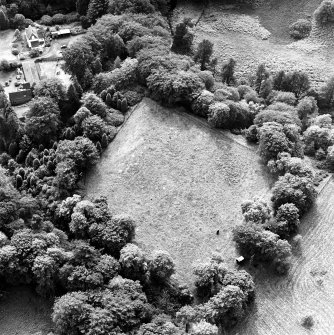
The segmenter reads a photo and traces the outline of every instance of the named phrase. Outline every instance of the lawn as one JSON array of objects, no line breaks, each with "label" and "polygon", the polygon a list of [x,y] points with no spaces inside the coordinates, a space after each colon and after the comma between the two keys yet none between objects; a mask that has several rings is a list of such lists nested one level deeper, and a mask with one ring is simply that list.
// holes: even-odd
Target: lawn
[{"label": "lawn", "polygon": [[[106,195],[112,210],[119,213],[126,212],[133,216],[137,223],[136,242],[147,251],[159,248],[168,250],[176,261],[178,275],[189,283],[192,283],[192,267],[194,262],[204,260],[214,252],[222,253],[227,262],[234,266],[236,253],[232,238],[232,229],[241,219],[240,203],[255,196],[268,197],[269,177],[260,162],[255,150],[229,138],[224,132],[211,129],[203,122],[178,111],[161,107],[149,99],[145,99],[134,111],[115,139],[103,155],[99,164],[89,175],[86,182],[87,194],[91,196]],[[220,234],[216,235],[218,229]]]},{"label": "lawn", "polygon": [[54,304],[43,299],[36,294],[33,289],[25,286],[20,286],[16,287],[8,288],[3,298],[1,298],[0,311],[0,335],[45,335],[49,333],[52,326],[51,320],[52,306]]},{"label": "lawn", "polygon": [[0,39],[1,43],[0,54],[0,61],[3,59],[5,59],[9,61],[17,60],[17,57],[12,54],[11,50],[14,33],[14,30],[10,29],[2,31],[0,31]]},{"label": "lawn", "polygon": [[46,62],[42,62],[38,63],[38,66],[40,66],[41,74],[41,79],[50,78],[59,78],[65,86],[66,87],[67,87],[71,84],[70,75],[65,73],[62,67],[64,63],[64,61],[44,61]]}]

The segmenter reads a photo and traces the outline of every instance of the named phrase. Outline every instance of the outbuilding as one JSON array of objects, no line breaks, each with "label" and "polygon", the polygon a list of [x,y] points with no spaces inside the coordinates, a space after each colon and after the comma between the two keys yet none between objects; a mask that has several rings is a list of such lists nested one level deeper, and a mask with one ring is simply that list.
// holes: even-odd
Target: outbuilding
[{"label": "outbuilding", "polygon": [[241,265],[243,262],[244,264],[245,258],[242,256],[240,256],[236,258],[236,260],[237,264]]},{"label": "outbuilding", "polygon": [[60,30],[51,32],[52,39],[53,38],[62,38],[69,37],[71,34],[71,30],[69,29],[62,29]]}]

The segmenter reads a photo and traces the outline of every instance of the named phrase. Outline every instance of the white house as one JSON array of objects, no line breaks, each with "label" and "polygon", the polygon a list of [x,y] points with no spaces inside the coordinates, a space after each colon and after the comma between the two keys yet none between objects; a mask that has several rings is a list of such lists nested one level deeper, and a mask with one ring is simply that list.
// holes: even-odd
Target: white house
[{"label": "white house", "polygon": [[29,48],[37,48],[44,44],[44,40],[43,38],[39,38],[37,29],[36,28],[29,25],[29,27],[25,29],[25,33],[27,41]]}]

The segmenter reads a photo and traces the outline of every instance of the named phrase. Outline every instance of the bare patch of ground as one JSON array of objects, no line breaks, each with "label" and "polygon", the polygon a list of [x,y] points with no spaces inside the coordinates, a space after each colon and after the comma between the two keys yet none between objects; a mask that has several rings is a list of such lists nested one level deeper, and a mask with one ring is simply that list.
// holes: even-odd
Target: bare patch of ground
[{"label": "bare patch of ground", "polygon": [[[178,275],[192,284],[192,267],[194,262],[205,259],[214,252],[220,252],[231,265],[235,263],[236,252],[232,239],[232,229],[241,219],[240,203],[255,196],[267,198],[269,194],[270,177],[259,161],[256,151],[226,136],[224,132],[212,129],[195,118],[190,118],[183,112],[164,108],[149,99],[144,99],[135,109],[115,139],[104,153],[98,166],[92,170],[87,179],[86,188],[88,196],[107,195],[111,210],[116,213],[125,212],[133,216],[137,223],[136,236],[137,243],[148,252],[159,247],[170,252],[176,262]],[[220,235],[215,234],[219,228]]]},{"label": "bare patch of ground", "polygon": [[51,316],[53,302],[49,302],[38,296],[31,288],[24,286],[20,286],[16,287],[8,288],[1,300],[0,309],[0,335],[33,335],[40,331],[42,335],[45,335],[49,333],[52,327]]}]

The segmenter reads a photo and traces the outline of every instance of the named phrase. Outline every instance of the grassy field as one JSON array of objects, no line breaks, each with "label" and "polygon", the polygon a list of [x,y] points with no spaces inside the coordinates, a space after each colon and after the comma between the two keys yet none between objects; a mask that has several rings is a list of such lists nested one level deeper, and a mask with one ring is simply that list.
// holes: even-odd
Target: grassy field
[{"label": "grassy field", "polygon": [[204,39],[210,39],[214,44],[214,55],[219,61],[218,70],[224,61],[232,57],[237,60],[237,66],[236,73],[238,77],[248,76],[255,73],[257,65],[264,62],[273,73],[281,69],[289,71],[296,70],[308,72],[313,86],[317,87],[327,80],[330,76],[334,75],[334,66],[332,62],[334,54],[334,26],[321,29],[315,25],[311,36],[304,40],[297,42],[289,38],[288,29],[290,24],[300,18],[308,18],[321,1],[317,0],[283,1],[273,0],[265,2],[266,4],[253,11],[227,10],[225,6],[213,1],[208,4],[204,9],[200,5],[196,6],[185,1],[179,1],[173,19],[174,25],[185,17],[190,17],[199,22],[194,29],[195,35],[195,44]]},{"label": "grassy field", "polygon": [[[86,184],[88,196],[106,195],[114,213],[125,212],[131,214],[137,222],[137,243],[147,251],[157,248],[168,250],[176,260],[178,276],[192,284],[192,265],[207,258],[214,251],[221,252],[232,267],[236,253],[231,237],[231,228],[241,220],[240,205],[243,200],[257,196],[267,199],[272,182],[260,163],[254,148],[248,147],[236,135],[235,139],[226,133],[208,128],[205,122],[176,110],[164,109],[147,98],[136,108],[114,141],[103,155],[101,162],[88,176]],[[332,314],[334,307],[334,261],[332,257],[334,246],[332,242],[334,211],[334,181],[330,180],[320,193],[317,204],[303,220],[300,232],[303,237],[300,251],[294,253],[291,270],[288,276],[280,277],[266,272],[261,266],[247,268],[255,278],[257,294],[256,303],[247,319],[230,334],[265,335],[334,334],[334,322]],[[316,323],[311,332],[301,326],[302,317],[312,315]],[[221,235],[215,235],[218,228]]]},{"label": "grassy field", "polygon": [[9,288],[1,300],[0,309],[0,335],[45,335],[49,333],[52,325],[50,316],[51,314],[52,302],[47,302],[36,294],[33,289],[25,286],[19,286],[17,287]]},{"label": "grassy field", "polygon": [[[198,260],[204,260],[214,252],[221,252],[229,263],[234,264],[235,250],[232,240],[232,228],[241,218],[240,203],[255,196],[265,197],[268,193],[270,180],[262,166],[254,149],[232,140],[223,132],[208,128],[201,120],[193,119],[181,112],[160,107],[148,98],[138,106],[102,157],[101,161],[87,178],[87,192],[88,196],[106,195],[113,212],[125,212],[131,214],[137,222],[136,241],[147,251],[158,248],[168,250],[176,261],[178,274],[186,281],[192,282],[192,265]],[[219,228],[220,236],[215,234]]]}]

